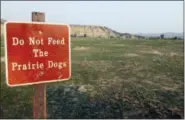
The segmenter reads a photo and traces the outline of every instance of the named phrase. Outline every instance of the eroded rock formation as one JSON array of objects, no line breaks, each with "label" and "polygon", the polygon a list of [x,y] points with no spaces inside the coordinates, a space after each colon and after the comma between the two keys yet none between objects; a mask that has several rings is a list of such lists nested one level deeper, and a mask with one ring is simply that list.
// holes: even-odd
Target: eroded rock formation
[{"label": "eroded rock formation", "polygon": [[[78,25],[70,24],[71,32],[71,37],[87,37],[104,38],[114,38],[131,39],[144,39],[144,37],[130,34],[128,33],[120,33],[109,28],[104,26],[100,26],[88,25]],[[1,36],[5,35],[4,34],[4,23],[6,20],[1,19]]]}]

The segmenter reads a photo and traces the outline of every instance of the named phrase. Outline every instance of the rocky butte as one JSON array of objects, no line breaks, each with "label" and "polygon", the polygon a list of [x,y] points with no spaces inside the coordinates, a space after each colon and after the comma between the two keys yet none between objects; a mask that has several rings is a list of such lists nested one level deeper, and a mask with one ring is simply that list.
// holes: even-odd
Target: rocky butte
[{"label": "rocky butte", "polygon": [[[145,39],[144,37],[136,35],[134,35],[127,33],[120,33],[116,31],[104,26],[90,25],[80,25],[70,24],[71,32],[71,37],[87,37],[104,38],[114,38],[131,39]],[[4,27],[3,25],[6,20],[2,19],[1,20],[1,36],[4,35]]]}]

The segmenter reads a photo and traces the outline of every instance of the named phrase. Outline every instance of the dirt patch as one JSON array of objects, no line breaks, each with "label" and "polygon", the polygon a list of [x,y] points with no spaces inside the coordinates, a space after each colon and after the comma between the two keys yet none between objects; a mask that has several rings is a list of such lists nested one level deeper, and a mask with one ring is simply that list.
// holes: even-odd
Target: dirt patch
[{"label": "dirt patch", "polygon": [[106,61],[102,60],[98,61],[89,61],[85,60],[80,63],[82,67],[91,67],[95,69],[93,70],[101,71],[105,71],[109,68],[113,67],[112,62],[113,61]]},{"label": "dirt patch", "polygon": [[179,87],[177,86],[170,87],[164,86],[163,86],[161,87],[165,90],[172,91],[177,91],[175,90]]},{"label": "dirt patch", "polygon": [[149,50],[147,51],[140,51],[141,53],[145,53],[159,55],[163,55],[172,56],[170,57],[175,56],[179,55],[180,54],[173,52],[168,53],[170,52],[166,53],[164,53],[157,50]]},{"label": "dirt patch", "polygon": [[148,80],[144,80],[143,82],[151,85],[157,85],[157,84],[153,82]]},{"label": "dirt patch", "polygon": [[94,86],[90,85],[82,85],[77,89],[81,92],[93,91],[94,90]]},{"label": "dirt patch", "polygon": [[153,54],[162,55],[162,53],[156,50],[153,50],[152,52]]},{"label": "dirt patch", "polygon": [[5,58],[3,57],[1,57],[1,62],[4,62],[5,60]]},{"label": "dirt patch", "polygon": [[77,46],[74,48],[72,49],[75,50],[87,50],[91,48],[89,47]]},{"label": "dirt patch", "polygon": [[122,44],[114,44],[114,46],[118,46],[122,47],[126,45]]},{"label": "dirt patch", "polygon": [[150,50],[146,51],[139,51],[142,53],[154,54],[159,55],[163,55],[163,53],[157,50]]},{"label": "dirt patch", "polygon": [[177,53],[171,52],[170,51],[169,56],[173,57],[171,56],[174,56],[179,55]]},{"label": "dirt patch", "polygon": [[124,54],[124,56],[129,57],[135,57],[140,55],[132,53],[126,53],[128,54]]}]

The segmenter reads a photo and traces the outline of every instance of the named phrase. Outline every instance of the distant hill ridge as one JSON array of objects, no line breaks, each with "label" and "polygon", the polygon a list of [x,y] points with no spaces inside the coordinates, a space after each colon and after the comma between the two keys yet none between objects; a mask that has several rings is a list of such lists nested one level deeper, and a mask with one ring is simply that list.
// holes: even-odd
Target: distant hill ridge
[{"label": "distant hill ridge", "polygon": [[[74,37],[93,37],[108,38],[116,38],[114,37],[118,38],[117,37],[121,38],[119,37],[124,38],[137,38],[137,36],[132,35],[128,33],[120,33],[114,30],[113,30],[110,28],[104,26],[90,25],[84,25],[70,24],[71,30],[71,36]],[[3,29],[3,25],[6,20],[2,19],[1,20],[1,29]],[[3,30],[1,31],[3,32]],[[3,34],[5,33],[1,33]]]},{"label": "distant hill ridge", "polygon": [[162,34],[164,34],[164,38],[171,38],[175,37],[175,36],[183,39],[183,32],[181,33],[169,32],[165,32],[167,33],[140,33],[137,35],[141,35],[147,37],[158,37]]},{"label": "distant hill ridge", "polygon": [[[149,34],[138,34],[122,33],[118,32],[112,29],[105,26],[91,25],[84,25],[70,24],[71,30],[71,36],[74,37],[88,37],[105,38],[114,38],[131,39],[145,39],[149,37],[149,36],[152,37],[157,37],[155,36],[159,37],[161,35],[159,34],[155,35]],[[6,20],[2,19],[1,20],[1,35],[4,34],[3,27],[4,27],[3,25]],[[172,37],[177,36],[182,38],[183,34],[182,35],[180,34],[176,35],[178,34],[173,34],[172,36],[168,35],[169,38],[169,36]],[[167,35],[165,33],[165,38]]]}]

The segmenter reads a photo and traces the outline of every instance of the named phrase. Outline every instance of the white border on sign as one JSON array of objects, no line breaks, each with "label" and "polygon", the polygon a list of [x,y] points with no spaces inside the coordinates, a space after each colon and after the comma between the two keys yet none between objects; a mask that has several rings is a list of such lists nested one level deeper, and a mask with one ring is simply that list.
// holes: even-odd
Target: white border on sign
[{"label": "white border on sign", "polygon": [[[59,82],[66,81],[70,79],[71,77],[71,39],[70,35],[71,31],[70,26],[67,24],[60,24],[54,23],[38,22],[28,22],[12,21],[6,21],[4,24],[4,38],[5,54],[5,64],[6,74],[5,72],[6,76],[6,84],[10,87],[24,86],[29,85],[39,84],[44,83]],[[9,23],[20,23],[35,24],[50,25],[64,25],[68,27],[69,33],[69,47],[68,45],[69,49],[69,77],[64,79],[51,80],[47,80],[38,82],[34,82],[22,84],[10,85],[8,82],[8,63],[7,48],[7,38],[6,25]]]}]

